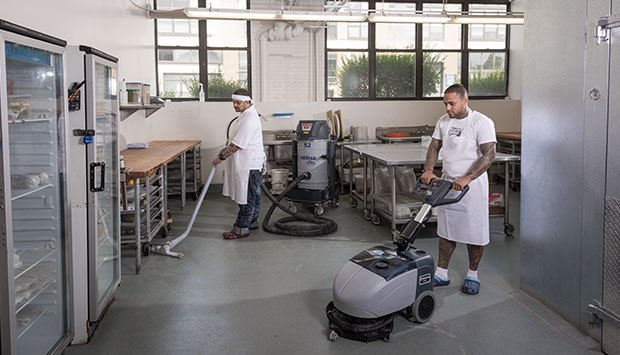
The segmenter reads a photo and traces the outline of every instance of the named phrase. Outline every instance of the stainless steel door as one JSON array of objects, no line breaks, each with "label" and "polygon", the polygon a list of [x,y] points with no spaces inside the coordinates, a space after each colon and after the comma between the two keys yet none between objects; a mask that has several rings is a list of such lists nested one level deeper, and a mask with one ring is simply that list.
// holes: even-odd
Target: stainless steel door
[{"label": "stainless steel door", "polygon": [[65,346],[71,334],[70,307],[67,294],[70,287],[70,268],[67,245],[70,237],[65,176],[65,145],[64,119],[66,112],[63,56],[64,48],[0,30],[0,79],[1,151],[3,183],[0,204],[2,219],[0,223],[3,240],[0,247],[2,295],[0,293],[2,326],[0,341],[3,354],[45,354],[57,351]]},{"label": "stainless steel door", "polygon": [[120,283],[120,224],[118,131],[117,64],[92,54],[85,54],[86,85],[86,93],[87,109],[86,128],[96,130],[93,143],[87,145],[88,193],[89,274],[89,316],[91,321],[97,321],[110,302],[114,292]]},{"label": "stainless steel door", "polygon": [[[609,108],[608,115],[607,148],[606,188],[605,197],[604,258],[603,265],[603,290],[602,307],[616,315],[620,315],[620,148],[620,101],[616,98],[620,97],[620,28],[610,29],[608,42],[609,48]],[[604,320],[602,331],[602,350],[608,354],[620,354],[620,323]],[[612,1],[612,14],[620,14],[620,4]]]}]

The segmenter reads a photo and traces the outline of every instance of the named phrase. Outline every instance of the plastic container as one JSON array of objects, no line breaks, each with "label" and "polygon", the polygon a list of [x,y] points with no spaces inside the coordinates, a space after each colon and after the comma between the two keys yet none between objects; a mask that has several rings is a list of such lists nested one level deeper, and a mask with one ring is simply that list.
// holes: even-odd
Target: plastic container
[{"label": "plastic container", "polygon": [[[395,218],[398,219],[407,219],[413,217],[419,210],[423,204],[414,194],[406,193],[401,193],[396,195]],[[383,194],[374,195],[375,206],[380,209],[388,213],[392,213],[391,197],[391,193],[381,193]]]},{"label": "plastic container", "polygon": [[142,83],[136,82],[128,82],[127,84],[126,82],[127,99],[127,103],[130,104],[142,104]]},{"label": "plastic container", "polygon": [[202,82],[200,85],[199,98],[199,102],[204,102],[205,100],[205,95],[203,87],[203,86]]},{"label": "plastic container", "polygon": [[272,169],[270,175],[271,173],[271,194],[278,194],[282,193],[285,189],[287,185],[288,181],[289,171],[288,169]]},{"label": "plastic container", "polygon": [[142,84],[141,90],[142,88],[142,95],[141,93],[142,99],[142,103],[146,105],[146,104],[150,104],[150,84]]}]

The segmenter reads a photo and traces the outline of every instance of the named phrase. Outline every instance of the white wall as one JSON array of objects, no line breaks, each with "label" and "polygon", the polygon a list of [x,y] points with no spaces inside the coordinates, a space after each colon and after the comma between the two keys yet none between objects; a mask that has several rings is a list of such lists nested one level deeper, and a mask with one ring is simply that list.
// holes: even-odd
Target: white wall
[{"label": "white wall", "polygon": [[[339,102],[323,102],[323,76],[324,54],[322,29],[314,37],[315,28],[310,28],[289,40],[263,41],[262,53],[260,35],[273,26],[266,23],[252,23],[252,44],[253,91],[259,112],[267,117],[274,112],[295,112],[294,119],[271,119],[264,125],[264,129],[294,129],[299,119],[325,118],[326,110],[339,108],[343,110],[345,129],[353,125],[366,125],[372,135],[376,126],[387,126],[433,124],[443,112],[441,101]],[[126,0],[73,0],[53,1],[20,0],[4,0],[12,5],[1,5],[0,18],[61,38],[74,45],[81,44],[94,47],[119,58],[119,78],[149,83],[154,91],[156,81],[153,21],[146,18],[144,12],[137,9]],[[181,103],[167,103],[166,107],[146,119],[142,111],[137,112],[121,123],[121,132],[129,142],[140,142],[158,139],[202,139],[206,164],[216,148],[224,144],[226,124],[235,116],[230,103],[211,103],[185,102]],[[522,33],[521,27],[513,25],[511,32],[510,84],[509,95],[513,100],[488,100],[472,102],[471,106],[494,118],[498,131],[520,131],[521,117]],[[280,1],[255,0],[252,8],[280,8]],[[306,9],[316,9],[318,0],[303,0],[298,3]],[[518,10],[526,0],[515,0],[513,9]],[[146,0],[136,0],[141,5]]]},{"label": "white wall", "polygon": [[[445,113],[442,101],[393,101],[384,102],[256,102],[257,110],[268,120],[262,124],[264,130],[283,129],[295,129],[299,119],[325,119],[327,110],[342,109],[346,133],[352,125],[364,125],[368,127],[369,135],[374,135],[376,126],[395,126],[434,125],[438,117]],[[128,142],[142,142],[151,140],[202,139],[203,157],[203,166],[208,167],[217,152],[225,143],[227,122],[237,116],[230,103],[168,102],[166,106],[146,119],[142,113],[137,113],[121,123],[122,131]],[[521,102],[517,100],[482,100],[469,102],[471,107],[491,117],[495,121],[497,131],[520,131]],[[295,114],[292,119],[270,117],[273,112],[291,112]],[[219,173],[214,179],[214,183],[221,183],[221,176]],[[205,177],[209,170],[206,168],[202,170]]]},{"label": "white wall", "polygon": [[[154,89],[155,80],[154,31],[153,20],[147,19],[143,11],[136,8],[126,0],[65,0],[57,1],[19,0],[2,0],[0,7],[0,18],[7,21],[36,30],[67,41],[69,45],[84,45],[96,48],[113,56],[119,58],[119,78],[127,78],[127,81],[149,82]],[[137,3],[144,3],[144,0],[136,0]]]}]

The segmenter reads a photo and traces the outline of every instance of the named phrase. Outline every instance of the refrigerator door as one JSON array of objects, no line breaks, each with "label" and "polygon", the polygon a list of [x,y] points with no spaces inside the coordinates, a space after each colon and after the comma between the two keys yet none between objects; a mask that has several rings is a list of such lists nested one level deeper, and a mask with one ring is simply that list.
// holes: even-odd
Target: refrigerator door
[{"label": "refrigerator door", "polygon": [[86,128],[96,130],[93,143],[87,145],[88,226],[89,252],[89,317],[92,322],[98,320],[110,302],[116,289],[120,283],[120,221],[118,127],[117,64],[94,54],[85,54],[87,119]]},{"label": "refrigerator door", "polygon": [[3,185],[0,204],[0,227],[4,238],[1,248],[2,266],[0,280],[2,287],[0,291],[2,327],[0,342],[3,354],[44,354],[62,351],[71,336],[71,307],[67,297],[70,286],[70,259],[67,246],[70,234],[65,175],[65,136],[64,123],[66,102],[64,92],[63,47],[0,30],[0,80],[1,150]]}]

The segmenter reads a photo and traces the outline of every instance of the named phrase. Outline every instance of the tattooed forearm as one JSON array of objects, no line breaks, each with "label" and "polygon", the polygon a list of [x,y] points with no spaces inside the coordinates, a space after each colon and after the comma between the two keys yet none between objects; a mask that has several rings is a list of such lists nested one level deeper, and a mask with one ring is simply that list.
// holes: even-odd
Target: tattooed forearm
[{"label": "tattooed forearm", "polygon": [[482,156],[475,161],[472,165],[467,174],[473,180],[477,178],[487,170],[495,160],[496,148],[495,142],[488,142],[490,143],[481,144],[480,148]]},{"label": "tattooed forearm", "polygon": [[218,156],[218,157],[220,160],[224,160],[229,157],[234,153],[238,151],[239,149],[240,148],[231,143],[226,147],[221,150]]},{"label": "tattooed forearm", "polygon": [[442,141],[437,139],[433,138],[428,148],[426,158],[426,162],[424,168],[425,171],[428,170],[432,171],[438,159],[438,154],[442,146]]}]

